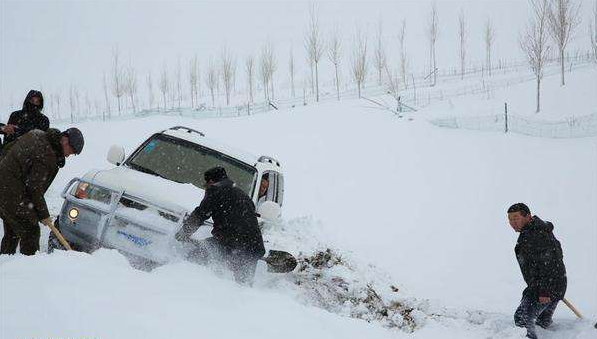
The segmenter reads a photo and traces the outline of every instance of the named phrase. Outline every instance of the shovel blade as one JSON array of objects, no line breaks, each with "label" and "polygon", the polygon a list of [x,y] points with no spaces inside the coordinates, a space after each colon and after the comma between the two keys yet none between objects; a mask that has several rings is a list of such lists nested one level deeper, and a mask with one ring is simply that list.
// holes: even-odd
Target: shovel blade
[{"label": "shovel blade", "polygon": [[291,254],[287,252],[275,250],[270,250],[267,257],[262,258],[267,264],[268,268],[268,272],[277,273],[287,273],[293,271],[296,267],[298,263],[295,257]]}]

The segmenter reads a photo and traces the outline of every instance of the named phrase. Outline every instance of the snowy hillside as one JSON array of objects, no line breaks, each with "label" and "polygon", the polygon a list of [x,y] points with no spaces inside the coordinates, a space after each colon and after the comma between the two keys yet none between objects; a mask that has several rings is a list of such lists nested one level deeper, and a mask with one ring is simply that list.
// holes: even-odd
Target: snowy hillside
[{"label": "snowy hillside", "polygon": [[[589,320],[580,323],[564,305],[557,307],[554,330],[538,332],[542,338],[595,338],[592,322],[597,316],[597,140],[593,138],[555,140],[491,133],[443,129],[430,125],[425,118],[443,113],[444,105],[429,106],[425,112],[408,114],[412,120],[399,118],[361,99],[301,107],[241,118],[199,120],[175,117],[157,117],[103,123],[91,122],[78,125],[87,138],[84,154],[69,159],[46,194],[52,214],[57,214],[61,205],[59,194],[69,180],[92,168],[110,168],[104,157],[111,144],[120,143],[129,152],[154,132],[178,124],[201,130],[210,137],[258,154],[269,154],[281,160],[285,171],[286,191],[283,222],[265,232],[266,247],[287,250],[302,258],[303,267],[291,274],[272,275],[259,266],[254,288],[238,287],[227,274],[180,261],[148,272],[136,270],[117,251],[101,250],[92,255],[59,251],[51,255],[0,257],[0,339],[61,337],[78,338],[417,338],[524,338],[525,331],[514,327],[512,317],[524,285],[513,251],[517,236],[507,223],[506,210],[514,202],[527,202],[535,214],[553,222],[563,248],[569,283],[567,296]],[[581,73],[569,77],[585,85],[588,93],[595,93],[595,81]],[[331,248],[331,255],[318,265],[316,253]],[[557,95],[558,87],[546,85],[546,98]],[[474,98],[467,98],[459,105],[473,105]],[[42,250],[49,230],[42,229]]]}]

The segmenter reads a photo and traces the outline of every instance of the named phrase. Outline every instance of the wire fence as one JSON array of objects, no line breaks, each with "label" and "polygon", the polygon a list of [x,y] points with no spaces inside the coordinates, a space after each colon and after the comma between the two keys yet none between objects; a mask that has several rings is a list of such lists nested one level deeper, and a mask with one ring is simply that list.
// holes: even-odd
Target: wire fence
[{"label": "wire fence", "polygon": [[[415,111],[420,108],[448,99],[468,95],[480,94],[490,97],[495,90],[526,82],[533,81],[534,77],[523,62],[512,62],[497,65],[493,70],[494,77],[483,77],[471,83],[470,78],[488,70],[473,69],[464,74],[464,78],[469,80],[460,85],[461,75],[454,71],[443,71],[439,75],[442,84],[456,84],[442,88],[432,87],[423,74],[411,77],[412,81],[401,85],[400,92],[400,102],[384,105],[391,110],[389,106],[401,107],[409,111]],[[102,112],[82,114],[71,113],[68,117],[54,117],[53,123],[62,124],[92,121],[109,121],[128,120],[142,117],[161,116],[176,116],[200,119],[236,117],[258,114],[266,112],[340,100],[355,99],[359,97],[357,89],[353,86],[347,86],[337,94],[334,90],[321,91],[318,103],[312,95],[306,95],[290,98],[284,98],[271,102],[246,103],[234,106],[212,107],[203,104],[196,108],[186,107],[132,111],[124,111],[120,114],[115,112]],[[554,122],[529,119],[515,114],[508,117],[509,131],[534,136],[561,138],[595,136],[597,132],[595,114],[584,117],[569,118],[564,121]],[[506,119],[502,114],[481,117],[453,117],[431,120],[432,124],[442,127],[471,129],[489,131],[505,131]],[[593,66],[590,56],[579,53],[566,57],[567,71]],[[370,84],[361,89],[361,98],[373,98],[386,96],[390,93],[386,85]],[[560,71],[557,60],[553,59],[545,69],[545,76],[554,75]]]},{"label": "wire fence", "polygon": [[588,115],[567,118],[561,121],[553,121],[533,119],[515,114],[505,113],[485,116],[463,117],[453,117],[429,120],[434,125],[446,128],[501,132],[505,133],[512,132],[535,137],[554,138],[572,138],[597,137],[597,113]]}]

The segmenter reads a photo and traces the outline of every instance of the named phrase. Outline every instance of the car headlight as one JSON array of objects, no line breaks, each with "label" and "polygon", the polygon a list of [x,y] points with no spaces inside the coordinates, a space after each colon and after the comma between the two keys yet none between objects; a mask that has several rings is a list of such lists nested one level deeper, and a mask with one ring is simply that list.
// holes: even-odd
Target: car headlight
[{"label": "car headlight", "polygon": [[79,210],[76,208],[71,208],[68,212],[68,216],[71,221],[75,221],[78,218],[79,214]]},{"label": "car headlight", "polygon": [[111,200],[111,195],[110,191],[101,188],[90,184],[85,182],[80,182],[76,187],[73,194],[76,198],[81,199],[87,199],[96,201],[101,202],[105,204],[110,204]]}]

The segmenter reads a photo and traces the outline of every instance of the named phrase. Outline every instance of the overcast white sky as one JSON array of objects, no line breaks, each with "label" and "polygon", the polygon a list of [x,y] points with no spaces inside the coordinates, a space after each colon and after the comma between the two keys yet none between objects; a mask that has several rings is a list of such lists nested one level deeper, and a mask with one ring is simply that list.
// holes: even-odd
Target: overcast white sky
[{"label": "overcast white sky", "polygon": [[[289,48],[293,48],[300,68],[306,69],[305,54],[303,45],[310,1],[43,1],[39,2],[0,0],[0,116],[5,116],[11,110],[18,109],[27,91],[32,88],[41,89],[47,94],[59,92],[65,97],[70,85],[74,84],[83,92],[91,92],[90,96],[100,97],[102,72],[110,70],[112,50],[117,46],[121,52],[123,61],[134,65],[140,78],[142,92],[145,75],[151,71],[156,79],[164,64],[172,70],[180,57],[184,69],[192,55],[198,55],[201,72],[210,57],[217,57],[224,45],[228,46],[238,58],[238,67],[241,68],[244,57],[250,53],[258,54],[263,43],[268,39],[272,41],[278,56],[280,67],[275,76],[279,84],[287,80],[286,68]],[[397,32],[402,19],[407,19],[407,51],[412,69],[418,70],[427,65],[428,45],[425,32],[431,1],[321,1],[317,2],[325,35],[336,25],[342,29],[346,56],[352,42],[355,24],[359,24],[367,30],[372,45],[379,17],[383,20],[384,34],[390,59],[397,63]],[[479,61],[483,58],[482,25],[489,16],[494,22],[497,34],[493,58],[523,59],[518,44],[518,35],[528,19],[528,4],[526,0],[504,1],[477,0],[473,1],[438,1],[440,32],[438,43],[438,66],[443,69],[457,64],[457,23],[459,11],[464,9],[469,28],[469,60]],[[570,49],[589,47],[587,30],[591,1],[585,1],[584,20]],[[324,76],[332,69],[325,59],[320,66]]]}]

